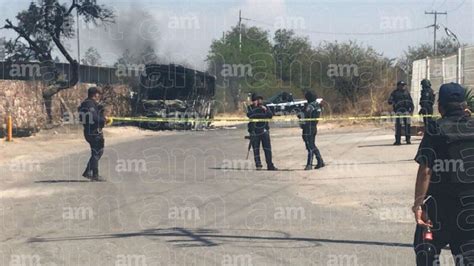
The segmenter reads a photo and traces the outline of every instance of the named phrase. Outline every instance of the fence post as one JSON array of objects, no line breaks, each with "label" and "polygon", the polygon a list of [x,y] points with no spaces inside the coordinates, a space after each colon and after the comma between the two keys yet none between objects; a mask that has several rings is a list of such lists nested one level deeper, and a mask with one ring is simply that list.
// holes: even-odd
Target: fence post
[{"label": "fence post", "polygon": [[458,56],[457,64],[458,62],[457,71],[457,83],[459,84],[463,84],[463,77],[462,60],[462,49],[461,45],[458,49]]},{"label": "fence post", "polygon": [[8,142],[12,142],[13,140],[12,134],[13,132],[13,123],[11,114],[8,114],[7,119],[7,130],[6,141]]}]

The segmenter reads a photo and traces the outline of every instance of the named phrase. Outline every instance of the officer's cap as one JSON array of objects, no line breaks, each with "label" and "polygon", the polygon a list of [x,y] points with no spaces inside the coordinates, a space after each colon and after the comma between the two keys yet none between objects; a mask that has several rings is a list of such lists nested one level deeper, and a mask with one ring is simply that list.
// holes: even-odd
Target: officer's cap
[{"label": "officer's cap", "polygon": [[397,84],[397,86],[404,85],[408,85],[403,81],[398,81]]},{"label": "officer's cap", "polygon": [[96,94],[100,94],[102,92],[98,89],[100,88],[94,87],[90,87],[88,90],[88,96],[92,96]]},{"label": "officer's cap", "polygon": [[263,100],[263,97],[255,93],[252,93],[251,97],[251,101]]},{"label": "officer's cap", "polygon": [[440,87],[439,94],[439,103],[442,105],[449,103],[461,103],[465,101],[465,90],[460,84],[456,83],[446,83],[448,84],[444,84]]}]

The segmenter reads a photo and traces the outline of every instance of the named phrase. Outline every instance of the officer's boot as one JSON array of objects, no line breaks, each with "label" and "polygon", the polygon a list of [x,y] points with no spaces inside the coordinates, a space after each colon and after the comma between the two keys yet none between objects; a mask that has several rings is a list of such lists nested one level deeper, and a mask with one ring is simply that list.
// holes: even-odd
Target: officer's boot
[{"label": "officer's boot", "polygon": [[315,168],[315,169],[319,169],[326,166],[325,165],[325,164],[321,155],[319,149],[316,149],[315,154],[317,160],[317,164]]},{"label": "officer's boot", "polygon": [[90,179],[92,176],[92,170],[90,168],[89,163],[88,163],[85,170],[84,171],[82,175],[84,177]]},{"label": "officer's boot", "polygon": [[92,175],[91,180],[96,181],[100,181],[101,177],[100,177],[98,168],[94,168],[93,170],[92,168]]},{"label": "officer's boot", "polygon": [[393,145],[397,145],[395,146],[401,145],[401,137],[399,136],[395,136],[395,141]]},{"label": "officer's boot", "polygon": [[310,170],[312,169],[313,159],[313,153],[312,151],[308,151],[307,159],[307,163],[306,166],[304,170]]},{"label": "officer's boot", "polygon": [[92,176],[92,172],[88,169],[86,167],[86,169],[82,174],[83,177],[90,179]]}]

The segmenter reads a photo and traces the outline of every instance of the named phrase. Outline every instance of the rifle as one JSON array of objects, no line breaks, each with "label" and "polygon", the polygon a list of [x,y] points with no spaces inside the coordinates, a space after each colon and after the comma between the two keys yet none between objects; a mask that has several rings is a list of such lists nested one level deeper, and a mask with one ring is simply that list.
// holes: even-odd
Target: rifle
[{"label": "rifle", "polygon": [[248,139],[249,141],[247,153],[246,158],[246,160],[248,160],[251,147],[251,137],[249,136],[245,136],[244,139]]}]

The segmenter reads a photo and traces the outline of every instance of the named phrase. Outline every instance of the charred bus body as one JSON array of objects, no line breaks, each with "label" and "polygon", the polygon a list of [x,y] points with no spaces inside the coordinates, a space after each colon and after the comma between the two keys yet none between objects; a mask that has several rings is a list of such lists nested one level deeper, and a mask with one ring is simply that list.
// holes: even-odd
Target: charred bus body
[{"label": "charred bus body", "polygon": [[214,114],[215,77],[203,72],[177,65],[172,65],[151,64],[146,66],[145,72],[140,76],[140,84],[138,93],[134,95],[136,106],[134,109],[137,115],[152,118],[167,118],[172,120],[167,121],[147,122],[141,124],[141,126],[152,129],[198,129],[210,125],[210,122],[204,121],[185,121],[190,118],[203,119],[212,119]]}]

